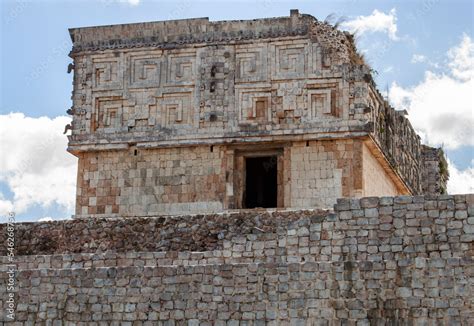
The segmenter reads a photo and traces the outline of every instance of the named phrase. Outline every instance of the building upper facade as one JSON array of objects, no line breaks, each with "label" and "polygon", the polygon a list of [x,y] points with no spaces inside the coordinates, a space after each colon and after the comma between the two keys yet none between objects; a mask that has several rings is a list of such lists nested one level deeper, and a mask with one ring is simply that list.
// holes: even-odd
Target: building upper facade
[{"label": "building upper facade", "polygon": [[293,12],[291,17],[238,21],[210,22],[206,19],[197,19],[71,29],[75,73],[74,84],[74,125],[71,148],[103,141],[112,144],[122,144],[131,141],[139,143],[182,142],[221,138],[241,140],[250,136],[286,135],[359,131],[365,131],[364,124],[358,121],[369,116],[356,108],[349,111],[351,94],[348,79],[352,78],[348,69],[354,50],[347,36],[327,25],[317,22],[313,17]]},{"label": "building upper facade", "polygon": [[402,112],[394,110],[383,98],[376,88],[370,70],[356,50],[352,35],[293,9],[288,17],[235,21],[222,21],[212,22],[204,18],[70,29],[74,75],[73,106],[69,112],[73,118],[68,150],[78,156],[82,153],[130,149],[146,149],[208,145],[244,144],[369,138],[395,178],[402,193],[420,194],[422,190],[423,168],[420,139]]}]

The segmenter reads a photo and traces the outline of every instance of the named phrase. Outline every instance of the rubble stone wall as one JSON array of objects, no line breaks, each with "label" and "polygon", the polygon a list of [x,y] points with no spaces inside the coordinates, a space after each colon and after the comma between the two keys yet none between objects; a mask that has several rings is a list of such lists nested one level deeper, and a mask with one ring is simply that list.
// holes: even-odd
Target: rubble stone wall
[{"label": "rubble stone wall", "polygon": [[[339,199],[334,212],[315,210],[280,211],[252,210],[238,210],[234,213],[180,216],[164,216],[160,217],[76,219],[50,222],[19,223],[15,226],[17,256],[48,255],[71,253],[98,253],[112,250],[116,252],[199,251],[212,251],[233,248],[237,251],[244,249],[253,253],[254,249],[276,248],[281,239],[279,256],[285,256],[294,245],[297,253],[303,248],[313,248],[311,254],[315,260],[339,260],[343,252],[352,252],[357,260],[369,259],[374,260],[422,256],[433,257],[461,256],[473,249],[473,195],[427,196],[369,197],[358,199]],[[6,224],[0,224],[0,241],[6,242]],[[5,255],[6,251],[2,246],[0,254]],[[267,256],[275,256],[271,250]],[[252,244],[262,241],[257,246]]]},{"label": "rubble stone wall", "polygon": [[[371,197],[359,199],[339,199],[333,211],[242,211],[230,214],[138,218],[80,219],[65,221],[15,224],[15,232],[18,242],[15,262],[18,269],[17,324],[61,321],[93,323],[102,320],[126,325],[138,321],[161,325],[214,323],[221,324],[243,322],[251,325],[347,322],[352,323],[442,323],[466,325],[474,317],[472,304],[474,267],[474,195],[427,196]],[[1,224],[0,240],[4,243],[5,226]],[[2,264],[1,280],[6,280],[5,264]],[[0,291],[5,292],[6,282],[1,281]]]}]

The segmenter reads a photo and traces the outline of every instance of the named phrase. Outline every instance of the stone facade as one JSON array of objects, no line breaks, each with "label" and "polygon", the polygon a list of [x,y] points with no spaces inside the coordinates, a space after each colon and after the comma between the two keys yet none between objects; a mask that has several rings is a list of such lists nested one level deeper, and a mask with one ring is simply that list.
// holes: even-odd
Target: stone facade
[{"label": "stone facade", "polygon": [[[69,151],[79,158],[76,216],[179,214],[203,212],[210,213],[250,207],[313,208],[329,208],[342,196],[421,194],[425,166],[422,160],[420,140],[403,114],[391,108],[376,89],[368,67],[357,53],[351,36],[296,10],[288,17],[240,21],[209,22],[208,18],[70,29],[74,76],[72,133],[69,137]],[[248,183],[249,167],[252,163],[270,171],[271,193]],[[252,203],[250,197],[263,198]]]},{"label": "stone facade", "polygon": [[[277,211],[251,210],[228,214],[126,218],[103,218],[15,224],[17,242],[15,262],[18,288],[15,325],[52,324],[100,325],[105,323],[113,325],[346,325],[410,325],[433,324],[466,325],[473,319],[474,231],[474,195],[371,197],[357,199],[339,199],[333,211]],[[0,292],[5,293],[8,257],[2,256]],[[0,224],[0,241],[5,242],[6,224]],[[0,305],[4,307],[6,298],[0,297]]]},{"label": "stone facade", "polygon": [[439,193],[443,194],[447,193],[446,184],[449,177],[448,166],[446,159],[445,159],[443,150],[441,149],[432,148],[427,146],[422,146],[422,156],[424,164],[423,174],[422,178],[423,182],[422,186],[423,188],[423,192],[427,194],[435,194]]}]

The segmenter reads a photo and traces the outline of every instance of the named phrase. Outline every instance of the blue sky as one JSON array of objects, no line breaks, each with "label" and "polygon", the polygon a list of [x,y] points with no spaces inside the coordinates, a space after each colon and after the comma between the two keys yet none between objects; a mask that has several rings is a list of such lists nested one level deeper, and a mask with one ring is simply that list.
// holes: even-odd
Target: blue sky
[{"label": "blue sky", "polygon": [[1,133],[0,210],[11,209],[18,211],[18,220],[35,220],[42,217],[63,218],[71,216],[74,204],[75,158],[65,152],[66,142],[61,130],[68,121],[65,112],[71,105],[72,75],[65,72],[71,60],[67,55],[71,47],[67,28],[87,26],[200,17],[207,17],[211,20],[246,19],[289,15],[290,9],[296,8],[321,20],[333,15],[332,22],[342,21],[341,28],[356,32],[358,45],[377,74],[376,78],[380,91],[387,92],[392,104],[408,109],[412,122],[431,145],[443,145],[456,170],[450,171],[455,179],[450,186],[451,192],[472,191],[474,148],[472,128],[474,102],[472,84],[473,1],[448,1],[434,0],[412,1],[275,1],[271,0],[237,1],[148,1],[144,0],[62,1],[21,1],[5,0],[1,2],[0,76],[0,123]]}]

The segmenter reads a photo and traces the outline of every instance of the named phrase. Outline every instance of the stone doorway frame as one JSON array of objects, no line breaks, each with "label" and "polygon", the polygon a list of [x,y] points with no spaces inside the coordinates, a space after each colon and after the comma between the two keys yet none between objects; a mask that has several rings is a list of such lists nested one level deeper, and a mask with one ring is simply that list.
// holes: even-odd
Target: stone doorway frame
[{"label": "stone doorway frame", "polygon": [[276,157],[277,171],[277,207],[274,208],[285,208],[285,177],[285,172],[288,168],[285,163],[285,150],[284,146],[276,146],[270,149],[268,145],[263,145],[261,146],[256,146],[238,147],[233,150],[233,198],[229,202],[231,207],[228,208],[244,209],[246,182],[246,158],[259,157]]}]

